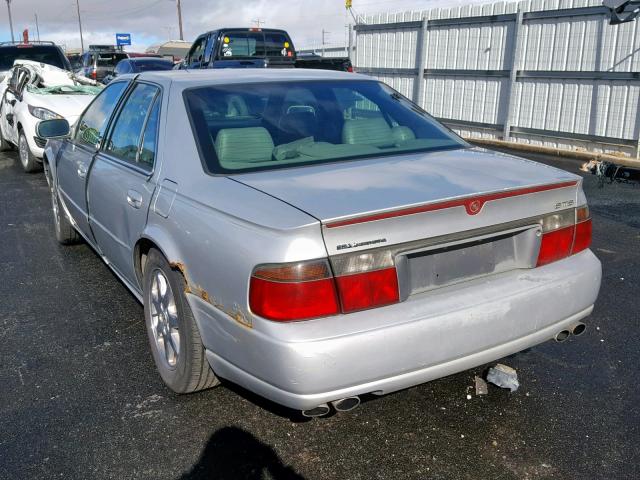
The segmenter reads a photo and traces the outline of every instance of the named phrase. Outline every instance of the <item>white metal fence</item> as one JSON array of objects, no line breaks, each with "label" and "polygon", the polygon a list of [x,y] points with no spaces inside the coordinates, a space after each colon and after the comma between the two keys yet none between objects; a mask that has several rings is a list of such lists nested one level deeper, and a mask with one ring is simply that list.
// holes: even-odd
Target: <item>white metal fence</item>
[{"label": "white metal fence", "polygon": [[328,45],[323,46],[319,45],[317,46],[309,46],[298,50],[298,53],[311,53],[319,55],[326,57],[334,58],[339,57],[348,57],[348,47],[344,46]]},{"label": "white metal fence", "polygon": [[376,15],[365,18],[364,23],[356,26],[355,66],[358,72],[372,75],[388,83],[464,136],[503,139],[565,149],[584,149],[589,151],[639,156],[640,118],[640,21],[614,26],[608,25],[608,13],[599,0],[528,0],[514,2]]}]

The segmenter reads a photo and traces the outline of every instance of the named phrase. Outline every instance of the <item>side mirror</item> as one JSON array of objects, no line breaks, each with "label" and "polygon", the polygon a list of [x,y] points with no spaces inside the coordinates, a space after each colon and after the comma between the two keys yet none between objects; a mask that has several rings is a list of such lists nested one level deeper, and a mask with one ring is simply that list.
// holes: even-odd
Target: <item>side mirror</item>
[{"label": "side mirror", "polygon": [[36,127],[36,134],[42,138],[51,139],[64,138],[68,136],[70,132],[70,127],[68,121],[65,119],[52,119],[50,120],[43,120],[38,123]]}]

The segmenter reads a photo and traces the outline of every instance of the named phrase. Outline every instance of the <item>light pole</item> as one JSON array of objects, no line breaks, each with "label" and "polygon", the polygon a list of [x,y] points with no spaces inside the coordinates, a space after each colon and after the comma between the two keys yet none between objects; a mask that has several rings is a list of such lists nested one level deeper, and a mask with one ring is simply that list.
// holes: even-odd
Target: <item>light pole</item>
[{"label": "light pole", "polygon": [[176,0],[177,6],[178,19],[179,27],[179,34],[180,40],[184,40],[183,31],[182,19],[181,4],[181,0]]},{"label": "light pole", "polygon": [[14,37],[13,24],[12,25],[11,7],[10,9],[11,0],[6,0],[7,4],[8,12],[8,16],[11,34],[11,39],[13,43],[15,41]]},{"label": "light pole", "polygon": [[81,52],[83,55],[84,51],[84,47],[82,30],[81,17],[80,13],[79,0],[76,0],[77,11],[79,26],[80,37],[81,45]]},{"label": "light pole", "polygon": [[39,27],[38,22],[38,18],[37,13],[34,13],[35,19],[36,28],[37,34],[37,38],[39,42],[40,40]]},{"label": "light pole", "polygon": [[322,55],[324,58],[325,54],[325,49],[326,39],[325,41],[326,36],[330,34],[332,32],[325,31],[323,28],[322,33]]}]

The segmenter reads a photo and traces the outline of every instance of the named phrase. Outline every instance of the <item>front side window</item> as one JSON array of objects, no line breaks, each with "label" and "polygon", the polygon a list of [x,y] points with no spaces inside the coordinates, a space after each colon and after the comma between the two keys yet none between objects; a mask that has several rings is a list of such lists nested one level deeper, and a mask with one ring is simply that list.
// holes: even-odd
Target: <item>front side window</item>
[{"label": "front side window", "polygon": [[202,87],[187,90],[184,95],[196,140],[199,144],[206,169],[211,173],[235,173],[259,170],[270,170],[295,166],[373,157],[390,156],[406,153],[463,148],[468,146],[464,141],[397,92],[380,82],[369,80],[341,81],[297,81]]},{"label": "front side window", "polygon": [[75,134],[75,138],[76,142],[94,147],[101,142],[109,119],[121,95],[127,86],[127,82],[116,82],[110,84],[97,96],[84,113],[78,124]]},{"label": "front side window", "polygon": [[[138,153],[149,113],[159,91],[157,87],[142,83],[137,85],[126,100],[116,119],[110,138],[105,151],[113,156],[132,163],[139,163]],[[153,155],[144,153],[144,164],[148,165],[149,159],[153,164]],[[149,139],[155,141],[155,135],[150,134]],[[155,151],[155,147],[151,146],[151,151]]]}]

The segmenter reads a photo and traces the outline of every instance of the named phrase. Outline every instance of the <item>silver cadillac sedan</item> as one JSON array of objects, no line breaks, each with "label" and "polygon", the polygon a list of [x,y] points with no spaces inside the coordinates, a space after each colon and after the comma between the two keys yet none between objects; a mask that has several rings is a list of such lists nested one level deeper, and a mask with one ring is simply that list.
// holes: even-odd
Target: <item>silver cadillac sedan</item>
[{"label": "silver cadillac sedan", "polygon": [[42,121],[38,127],[40,136],[49,138],[44,159],[50,187],[56,238],[64,245],[85,239],[143,304],[149,342],[158,371],[169,388],[182,394],[216,386],[221,377],[311,417],[356,407],[362,394],[386,394],[486,363],[551,339],[562,340],[585,329],[582,320],[591,313],[600,287],[602,265],[590,250],[592,223],[579,176],[523,159],[474,148],[391,88],[366,76],[315,70],[254,70],[158,71],[117,78],[90,104],[71,131],[64,120]]}]

